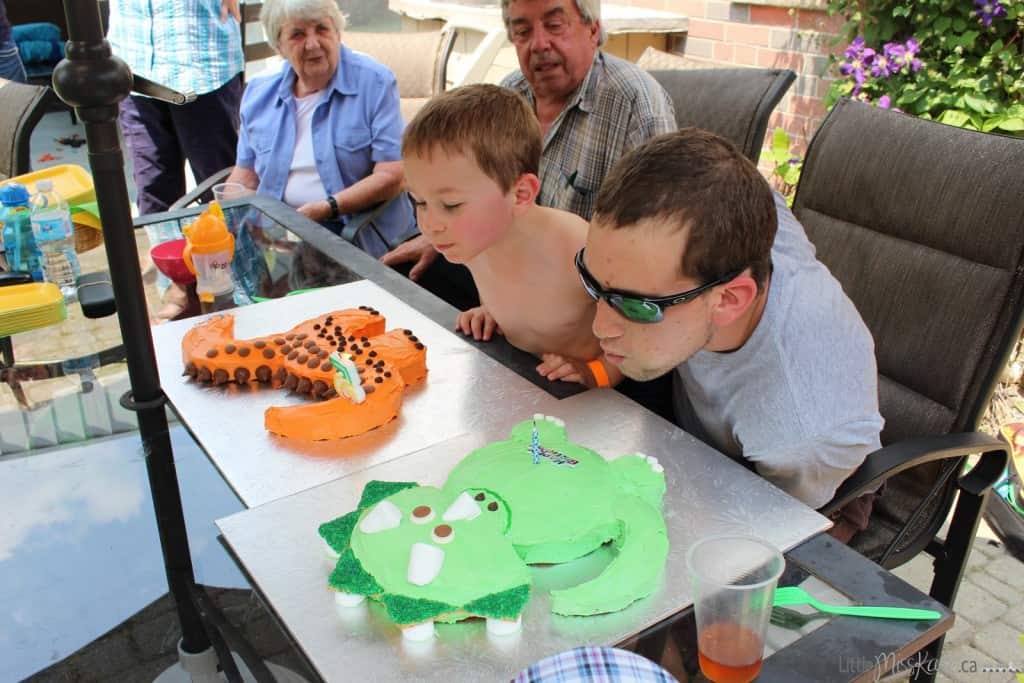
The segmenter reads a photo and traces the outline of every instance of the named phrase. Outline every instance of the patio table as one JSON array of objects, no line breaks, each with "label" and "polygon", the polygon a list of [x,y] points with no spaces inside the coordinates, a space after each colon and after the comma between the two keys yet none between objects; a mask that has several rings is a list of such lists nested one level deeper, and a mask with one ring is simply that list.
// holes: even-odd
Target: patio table
[{"label": "patio table", "polygon": [[[701,534],[735,530],[759,534],[785,549],[790,566],[813,574],[854,602],[911,605],[940,610],[945,616],[937,622],[904,622],[836,617],[768,657],[760,680],[811,681],[868,680],[947,631],[954,621],[951,612],[887,571],[824,535],[825,519],[709,447],[613,391],[581,391],[570,385],[548,383],[533,372],[536,361],[499,340],[482,345],[452,332],[456,310],[282,204],[259,196],[235,202],[292,232],[320,256],[344,267],[345,279],[366,280],[236,310],[239,337],[282,331],[316,313],[350,306],[373,305],[389,319],[389,327],[412,327],[428,347],[428,379],[412,389],[398,421],[378,433],[342,442],[298,445],[266,434],[262,428],[262,407],[298,401],[276,390],[200,387],[181,375],[180,338],[195,320],[156,327],[153,332],[164,388],[176,411],[241,500],[251,509],[219,521],[224,540],[282,625],[326,681],[358,671],[362,680],[428,679],[463,680],[498,680],[542,656],[580,644],[626,644],[670,622],[692,620],[691,601],[682,563],[686,548]],[[330,563],[320,553],[316,525],[354,508],[363,483],[370,478],[441,482],[453,464],[474,447],[506,436],[511,425],[539,411],[565,418],[571,438],[609,457],[639,451],[658,457],[666,469],[669,487],[665,507],[672,548],[663,583],[653,595],[617,614],[586,618],[555,617],[548,612],[547,590],[537,590],[526,609],[519,639],[491,644],[479,624],[444,625],[436,642],[424,651],[399,643],[398,630],[384,622],[372,606],[352,622],[340,619],[325,585]],[[608,555],[603,550],[568,565],[533,570],[537,586],[572,584],[594,574]],[[195,209],[152,217],[151,221],[193,215]],[[217,419],[210,418],[213,406],[232,406]]]}]

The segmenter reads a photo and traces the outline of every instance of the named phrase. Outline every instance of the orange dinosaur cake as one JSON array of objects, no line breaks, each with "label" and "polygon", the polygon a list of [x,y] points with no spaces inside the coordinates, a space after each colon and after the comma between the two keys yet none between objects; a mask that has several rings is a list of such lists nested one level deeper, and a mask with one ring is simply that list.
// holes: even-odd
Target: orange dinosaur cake
[{"label": "orange dinosaur cake", "polygon": [[426,376],[425,347],[409,329],[385,331],[385,318],[377,311],[365,305],[355,309],[340,310],[303,322],[286,332],[245,340],[234,339],[234,316],[224,315],[205,320],[188,331],[182,341],[184,372],[199,382],[219,385],[230,383],[246,384],[253,381],[311,396],[320,402],[293,406],[267,408],[264,427],[273,433],[289,437],[313,440],[337,439],[357,435],[383,425],[396,417],[401,407],[405,387],[419,382]]}]

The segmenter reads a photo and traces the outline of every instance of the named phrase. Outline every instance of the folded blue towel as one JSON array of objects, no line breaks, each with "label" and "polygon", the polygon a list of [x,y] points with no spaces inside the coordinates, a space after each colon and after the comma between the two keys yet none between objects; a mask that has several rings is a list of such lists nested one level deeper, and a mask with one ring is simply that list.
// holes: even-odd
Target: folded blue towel
[{"label": "folded blue towel", "polygon": [[59,27],[51,23],[44,23],[17,24],[12,30],[12,37],[19,49],[21,60],[27,66],[36,64],[51,65],[55,64],[64,57],[64,43],[61,37]]},{"label": "folded blue towel", "polygon": [[59,27],[53,23],[45,22],[20,24],[12,26],[12,37],[15,42],[28,41],[62,42],[62,38]]}]

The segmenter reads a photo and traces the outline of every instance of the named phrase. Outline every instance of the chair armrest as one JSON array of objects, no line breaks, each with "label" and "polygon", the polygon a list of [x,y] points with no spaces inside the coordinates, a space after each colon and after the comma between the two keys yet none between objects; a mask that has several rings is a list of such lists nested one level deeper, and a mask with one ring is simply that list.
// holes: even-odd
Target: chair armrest
[{"label": "chair armrest", "polygon": [[20,271],[0,272],[0,287],[15,285],[26,284],[33,282],[32,274]]},{"label": "chair armrest", "polygon": [[868,455],[865,461],[838,489],[833,499],[819,510],[824,515],[830,515],[865,493],[875,490],[886,480],[907,469],[933,461],[962,457],[977,453],[983,454],[979,462],[957,482],[960,488],[975,495],[979,494],[996,482],[1005,468],[1010,454],[1009,447],[1005,441],[980,432],[964,432],[910,439],[889,445]]},{"label": "chair armrest", "polygon": [[228,167],[217,172],[200,183],[190,192],[184,195],[168,206],[168,211],[187,207],[197,201],[202,195],[211,190],[214,185],[225,181],[233,169],[233,167]]}]

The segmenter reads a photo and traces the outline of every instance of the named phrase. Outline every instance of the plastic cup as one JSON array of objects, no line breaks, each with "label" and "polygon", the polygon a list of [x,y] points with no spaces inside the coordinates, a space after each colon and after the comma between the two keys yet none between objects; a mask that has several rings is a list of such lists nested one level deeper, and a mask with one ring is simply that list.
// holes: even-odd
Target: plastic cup
[{"label": "plastic cup", "polygon": [[218,202],[231,200],[254,194],[253,190],[239,183],[231,182],[226,182],[213,185],[211,189],[213,194],[214,200]]},{"label": "plastic cup", "polygon": [[774,598],[775,587],[784,567],[783,557],[777,548],[757,538],[739,535],[721,535],[701,539],[690,548],[687,555],[687,568],[694,594],[699,663],[704,676],[716,683],[747,683],[754,680],[761,670],[766,630]]}]

